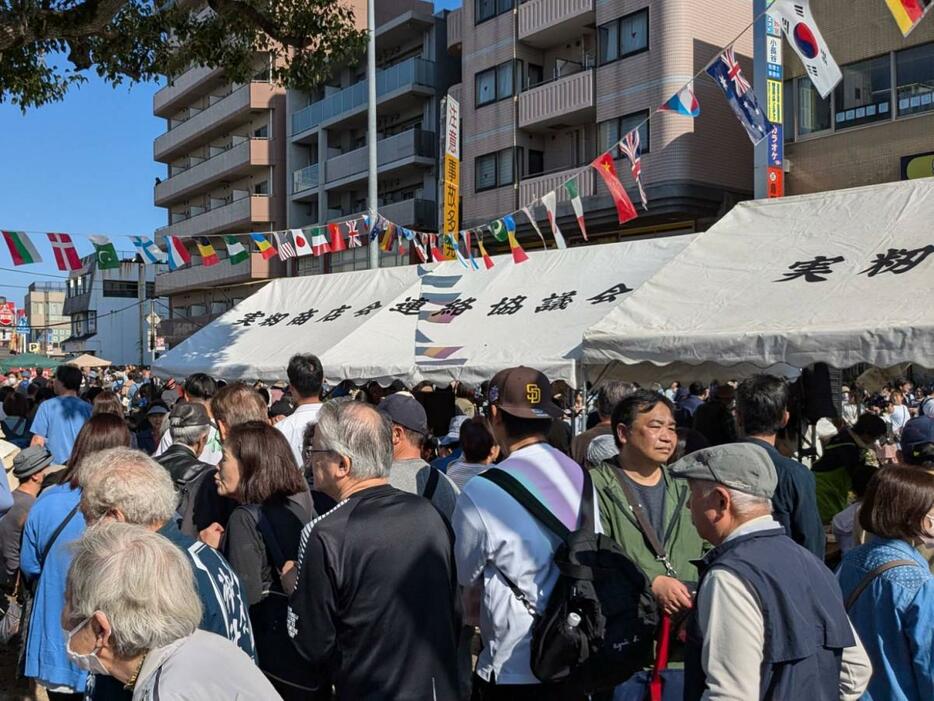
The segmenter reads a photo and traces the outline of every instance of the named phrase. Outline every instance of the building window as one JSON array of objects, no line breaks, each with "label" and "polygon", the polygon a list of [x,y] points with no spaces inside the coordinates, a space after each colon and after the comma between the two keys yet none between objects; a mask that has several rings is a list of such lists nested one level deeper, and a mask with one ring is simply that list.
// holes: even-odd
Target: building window
[{"label": "building window", "polygon": [[797,113],[798,135],[802,136],[828,130],[831,128],[831,108],[830,97],[822,99],[809,78],[804,77],[796,79],[797,89]]},{"label": "building window", "polygon": [[528,175],[533,176],[544,173],[544,152],[530,149],[528,153]]},{"label": "building window", "polygon": [[475,104],[479,107],[513,96],[514,92],[516,65],[515,61],[508,61],[476,74],[475,79]]},{"label": "building window", "polygon": [[836,129],[847,128],[877,121],[890,119],[891,85],[890,56],[884,56],[841,67],[843,78],[834,90],[834,121]]},{"label": "building window", "polygon": [[475,0],[475,24],[479,24],[500,15],[510,11],[513,9],[514,0]]},{"label": "building window", "polygon": [[540,84],[544,81],[544,71],[543,66],[534,64],[528,64],[526,85],[526,89],[534,87]]},{"label": "building window", "polygon": [[479,192],[514,184],[514,169],[515,157],[513,148],[509,148],[475,158],[475,191]]},{"label": "building window", "polygon": [[268,181],[262,181],[255,184],[254,187],[254,194],[259,195],[268,195],[270,194]]},{"label": "building window", "polygon": [[601,65],[648,50],[648,7],[602,25],[599,28],[599,59]]},{"label": "building window", "polygon": [[639,127],[640,149],[640,154],[648,153],[650,149],[649,112],[645,110],[598,123],[598,140],[601,153],[611,149],[634,128]]},{"label": "building window", "polygon": [[253,138],[257,138],[261,139],[268,138],[269,134],[269,129],[267,124],[263,126],[258,128],[253,131]]},{"label": "building window", "polygon": [[793,141],[795,137],[795,114],[794,91],[794,80],[790,79],[783,82],[783,142]]},{"label": "building window", "polygon": [[897,112],[899,116],[919,113],[934,110],[934,42],[896,52]]},{"label": "building window", "polygon": [[111,280],[103,280],[103,297],[130,298],[136,298],[138,293],[138,283],[133,281]]}]

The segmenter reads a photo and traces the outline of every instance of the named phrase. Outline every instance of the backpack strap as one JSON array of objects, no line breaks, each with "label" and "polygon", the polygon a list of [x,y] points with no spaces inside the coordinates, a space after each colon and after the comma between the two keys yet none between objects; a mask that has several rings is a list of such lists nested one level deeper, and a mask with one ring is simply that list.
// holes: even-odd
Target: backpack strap
[{"label": "backpack strap", "polygon": [[878,566],[866,574],[847,598],[845,604],[845,608],[848,612],[859,597],[868,586],[879,576],[887,570],[903,566],[920,566],[914,560],[893,560]]},{"label": "backpack strap", "polygon": [[[567,542],[570,535],[569,529],[553,514],[544,507],[539,500],[532,495],[518,480],[508,473],[498,468],[491,468],[480,474],[480,476],[494,483],[506,492],[552,533],[559,537],[562,541]],[[589,476],[585,469],[585,488]],[[587,499],[587,490],[585,489],[584,499]]]},{"label": "backpack strap", "polygon": [[287,561],[270,524],[263,511],[262,506],[255,504],[243,505],[253,518],[259,532],[262,537],[273,564],[277,572],[281,572],[284,566]]},{"label": "backpack strap", "polygon": [[40,568],[44,569],[44,565],[47,557],[51,549],[64,529],[78,511],[80,504],[76,504],[72,510],[65,517],[52,534],[49,540],[45,546],[40,556],[39,560]]},{"label": "backpack strap", "polygon": [[[665,566],[668,576],[677,578],[677,574],[669,559],[667,551],[646,513],[643,505],[630,484],[615,466],[611,466],[611,471],[616,478],[637,520],[639,526],[654,552],[657,560]],[[660,479],[664,480],[664,474]]]},{"label": "backpack strap", "polygon": [[433,497],[436,491],[440,478],[440,471],[437,469],[429,466],[430,473],[422,496],[430,501]]}]

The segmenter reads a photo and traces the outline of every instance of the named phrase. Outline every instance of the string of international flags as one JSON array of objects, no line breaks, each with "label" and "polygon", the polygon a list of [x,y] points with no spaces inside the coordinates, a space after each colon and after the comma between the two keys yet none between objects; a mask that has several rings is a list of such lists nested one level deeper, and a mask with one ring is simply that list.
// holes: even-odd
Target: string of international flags
[{"label": "string of international flags", "polygon": [[[592,169],[599,173],[612,198],[621,225],[639,216],[616,170],[614,157],[617,151],[627,161],[644,210],[648,210],[648,200],[643,186],[639,130],[651,115],[590,163],[574,173],[559,187],[489,224],[451,234],[420,232],[393,223],[377,212],[339,222],[280,231],[186,237],[166,235],[164,250],[148,237],[128,236],[144,264],[166,264],[173,271],[193,263],[185,240],[193,240],[204,266],[218,265],[221,260],[211,239],[222,239],[231,265],[247,260],[252,244],[265,260],[278,256],[281,260],[342,252],[378,240],[380,250],[391,253],[397,246],[403,255],[411,244],[421,262],[446,260],[445,248],[467,269],[493,268],[494,263],[483,242],[487,233],[498,243],[508,243],[515,264],[528,259],[516,236],[518,214],[524,215],[546,248],[547,244],[534,212],[538,204],[543,207],[556,248],[566,248],[566,240],[557,223],[558,191],[563,189],[571,203],[583,240],[589,241],[578,178]],[[655,110],[695,118],[700,115],[700,105],[694,90],[694,79],[705,73],[718,85],[753,144],[757,144],[775,129],[764,114],[732,48],[738,36],[695,76]],[[812,16],[808,0],[774,0],[766,11],[779,21],[784,34],[800,59],[817,92],[825,99],[843,77]],[[934,0],[884,0],[905,37],[934,5]],[[27,231],[3,230],[2,235],[16,267],[43,261]],[[71,237],[78,234],[46,233],[59,271],[79,270],[83,265]],[[119,267],[120,261],[113,243],[106,235],[89,235],[100,269]]]}]

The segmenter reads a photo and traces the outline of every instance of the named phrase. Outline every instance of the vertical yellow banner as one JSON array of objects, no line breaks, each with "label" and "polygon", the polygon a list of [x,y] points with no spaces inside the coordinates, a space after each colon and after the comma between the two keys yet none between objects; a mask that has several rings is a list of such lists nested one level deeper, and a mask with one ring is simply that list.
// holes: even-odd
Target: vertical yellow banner
[{"label": "vertical yellow banner", "polygon": [[459,160],[460,116],[459,103],[449,95],[446,99],[445,124],[445,142],[443,172],[442,234],[448,235],[442,237],[442,252],[446,258],[453,259],[455,255],[456,238],[459,230],[459,186],[460,164]]}]

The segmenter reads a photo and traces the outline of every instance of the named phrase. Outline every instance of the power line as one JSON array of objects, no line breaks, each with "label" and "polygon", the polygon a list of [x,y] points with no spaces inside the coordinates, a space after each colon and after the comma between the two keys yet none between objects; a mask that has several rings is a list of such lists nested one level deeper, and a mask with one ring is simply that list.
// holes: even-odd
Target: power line
[{"label": "power line", "polygon": [[36,272],[32,271],[15,269],[17,268],[0,267],[0,270],[8,272],[44,277],[68,280],[70,276],[57,275],[53,273]]}]

